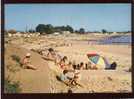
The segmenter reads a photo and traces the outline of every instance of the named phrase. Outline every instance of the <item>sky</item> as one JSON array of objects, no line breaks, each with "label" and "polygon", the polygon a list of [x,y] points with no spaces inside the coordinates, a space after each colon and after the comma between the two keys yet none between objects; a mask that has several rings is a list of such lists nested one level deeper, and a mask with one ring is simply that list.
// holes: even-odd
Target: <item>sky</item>
[{"label": "sky", "polygon": [[25,31],[27,26],[28,29],[35,29],[35,27],[39,24],[51,24],[54,26],[60,26],[64,25],[64,26],[68,25],[72,26],[75,30],[80,28],[84,28],[87,31],[100,31],[103,29],[105,29],[109,31],[130,31],[131,29],[131,4],[6,4],[5,7],[5,30],[14,29],[21,31]]}]

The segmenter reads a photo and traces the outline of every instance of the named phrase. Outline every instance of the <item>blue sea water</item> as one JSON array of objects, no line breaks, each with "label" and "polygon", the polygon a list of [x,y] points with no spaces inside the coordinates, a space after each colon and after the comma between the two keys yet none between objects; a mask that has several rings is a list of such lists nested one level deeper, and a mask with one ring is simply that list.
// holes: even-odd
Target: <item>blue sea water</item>
[{"label": "blue sea water", "polygon": [[99,40],[99,44],[115,44],[113,43],[120,44],[131,44],[132,43],[132,39],[131,35],[124,35],[122,36],[115,36],[103,39],[104,40]]}]

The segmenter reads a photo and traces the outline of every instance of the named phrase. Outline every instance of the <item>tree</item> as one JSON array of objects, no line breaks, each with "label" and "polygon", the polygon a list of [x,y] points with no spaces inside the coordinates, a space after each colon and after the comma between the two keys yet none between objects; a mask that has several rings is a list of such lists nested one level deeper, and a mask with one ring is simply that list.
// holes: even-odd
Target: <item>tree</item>
[{"label": "tree", "polygon": [[51,24],[47,24],[47,26],[46,24],[44,28],[46,33],[49,34],[53,33],[54,31],[54,29],[52,25]]},{"label": "tree", "polygon": [[[56,32],[69,31],[72,33],[74,32],[72,31],[74,31],[72,27],[68,25],[66,26],[58,26],[54,27],[50,24],[45,25],[43,24],[39,24],[36,28],[36,32],[40,32],[42,34],[44,32],[48,34]],[[31,31],[30,30],[30,32],[31,32]]]},{"label": "tree", "polygon": [[70,31],[72,34],[74,30],[73,29],[71,26],[67,25],[65,29],[66,31]]},{"label": "tree", "polygon": [[102,28],[102,32],[103,34],[107,33],[107,30],[103,29]]},{"label": "tree", "polygon": [[79,33],[79,31],[77,30],[73,31],[76,33]]},{"label": "tree", "polygon": [[54,31],[56,32],[69,31],[70,31],[72,34],[74,30],[73,29],[71,26],[67,25],[68,26],[58,26],[54,27]]},{"label": "tree", "polygon": [[84,28],[80,28],[79,31],[79,33],[82,33],[80,34],[85,33],[85,29]]},{"label": "tree", "polygon": [[45,25],[43,24],[39,24],[36,28],[36,32],[40,32],[42,34],[45,30]]},{"label": "tree", "polygon": [[39,24],[36,28],[36,32],[40,32],[42,34],[44,32],[48,34],[55,32],[54,31],[54,29],[52,25],[50,24],[45,25],[43,24]]},{"label": "tree", "polygon": [[62,26],[58,28],[60,31],[66,31],[66,27],[64,26]]}]

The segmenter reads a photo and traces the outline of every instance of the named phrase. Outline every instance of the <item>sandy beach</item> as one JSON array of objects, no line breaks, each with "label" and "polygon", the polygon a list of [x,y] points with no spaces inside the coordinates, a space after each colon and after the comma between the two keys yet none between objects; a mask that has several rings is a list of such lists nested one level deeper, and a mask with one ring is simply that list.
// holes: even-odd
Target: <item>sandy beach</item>
[{"label": "sandy beach", "polygon": [[67,93],[69,87],[64,84],[56,79],[56,75],[60,73],[55,70],[58,70],[56,66],[52,63],[41,58],[41,56],[37,52],[41,50],[44,50],[51,47],[55,49],[60,54],[68,57],[70,61],[76,61],[76,63],[84,62],[88,62],[88,59],[86,55],[87,53],[92,52],[97,53],[107,58],[110,63],[115,62],[113,61],[117,62],[117,70],[81,70],[82,77],[81,82],[84,86],[84,88],[78,87],[77,89],[77,87],[70,89],[75,93],[94,93],[98,92],[100,93],[105,92],[103,93],[114,92],[131,92],[131,72],[127,72],[131,66],[131,45],[120,44],[107,44],[99,45],[93,42],[90,42],[90,40],[103,39],[107,37],[109,37],[109,35],[94,35],[96,34],[88,35],[77,35],[74,34],[70,35],[61,35],[57,36],[51,35],[43,36],[36,38],[9,38],[5,39],[9,42],[5,45],[6,52],[5,53],[5,65],[6,66],[10,64],[11,65],[16,64],[10,58],[11,54],[15,54],[19,56],[19,57],[23,57],[24,56],[26,52],[30,52],[32,55],[32,59],[31,59],[33,64],[39,68],[36,71],[21,69],[14,74],[9,72],[6,67],[5,68],[5,77],[10,74],[10,78],[15,81],[20,81],[22,90],[22,93]]}]

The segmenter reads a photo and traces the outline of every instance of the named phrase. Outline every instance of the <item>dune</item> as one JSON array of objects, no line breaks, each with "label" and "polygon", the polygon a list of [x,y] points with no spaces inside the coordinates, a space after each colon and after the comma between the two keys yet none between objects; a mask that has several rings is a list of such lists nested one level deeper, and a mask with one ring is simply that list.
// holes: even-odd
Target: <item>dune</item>
[{"label": "dune", "polygon": [[[12,44],[10,45],[6,45],[5,54],[5,66],[8,65],[12,65],[13,62],[10,59],[9,61],[10,56],[14,54],[15,55],[20,56],[18,57],[23,58],[26,53],[29,52],[30,52],[32,56],[31,57],[31,63],[37,67],[39,69],[35,70],[21,69],[19,70],[21,71],[19,71],[14,74],[10,73],[9,75],[10,75],[12,80],[15,81],[19,81],[21,86],[22,92],[23,93],[49,93],[50,91],[50,87],[49,74],[49,70],[48,65],[46,61],[42,59],[40,55],[36,53],[31,51],[24,48],[19,47],[19,45],[16,45]],[[5,72],[5,77],[7,76]]]}]

